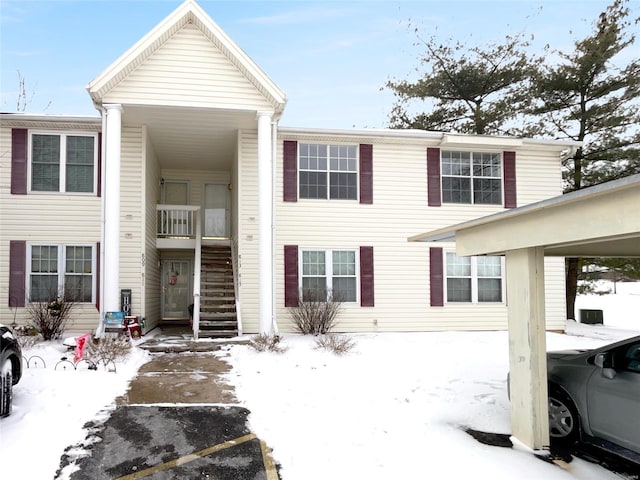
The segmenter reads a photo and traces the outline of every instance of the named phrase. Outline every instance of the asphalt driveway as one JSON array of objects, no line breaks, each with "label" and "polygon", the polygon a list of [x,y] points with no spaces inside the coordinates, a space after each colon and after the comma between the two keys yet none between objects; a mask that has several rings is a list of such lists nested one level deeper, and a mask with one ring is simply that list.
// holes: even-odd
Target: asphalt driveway
[{"label": "asphalt driveway", "polygon": [[90,455],[77,460],[76,464],[79,469],[70,476],[70,480],[130,480],[142,478],[155,480],[174,479],[261,480],[274,480],[279,478],[266,446],[248,429],[246,419],[250,411],[239,407],[206,406],[122,406],[117,408],[105,423],[91,430],[91,437],[95,442],[90,449]]}]

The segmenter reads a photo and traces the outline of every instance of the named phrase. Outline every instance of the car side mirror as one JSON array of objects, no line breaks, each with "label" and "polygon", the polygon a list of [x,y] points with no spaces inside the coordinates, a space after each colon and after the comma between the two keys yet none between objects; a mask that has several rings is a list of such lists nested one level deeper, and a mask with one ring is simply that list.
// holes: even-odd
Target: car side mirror
[{"label": "car side mirror", "polygon": [[600,353],[596,355],[594,360],[594,364],[601,369],[601,375],[606,378],[613,379],[616,375],[616,371],[612,368],[610,368],[611,360],[609,354],[605,353]]}]

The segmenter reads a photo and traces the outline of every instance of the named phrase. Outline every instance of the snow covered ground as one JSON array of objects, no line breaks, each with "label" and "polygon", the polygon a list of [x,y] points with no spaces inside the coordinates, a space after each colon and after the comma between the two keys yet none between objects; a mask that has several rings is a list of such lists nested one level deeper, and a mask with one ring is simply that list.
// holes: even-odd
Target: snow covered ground
[{"label": "snow covered ground", "polygon": [[[603,480],[620,478],[602,468],[577,459],[570,464],[568,471],[541,461],[523,449],[507,449],[479,444],[461,429],[467,427],[490,432],[509,433],[509,409],[505,381],[508,368],[508,340],[506,332],[443,332],[431,333],[351,335],[357,345],[351,354],[340,356],[316,349],[312,338],[286,334],[283,341],[290,347],[285,354],[258,353],[243,345],[230,346],[226,352],[234,368],[229,377],[243,406],[249,407],[251,428],[273,448],[273,455],[281,465],[282,480],[425,478],[558,479]],[[135,348],[127,361],[117,366],[117,372],[54,369],[64,352],[62,345],[48,343],[24,351],[31,364],[14,390],[14,410],[11,416],[0,420],[0,461],[2,478],[53,479],[65,448],[85,439],[84,423],[108,414],[114,407],[114,398],[126,391],[127,384],[149,355]],[[589,326],[568,322],[568,335],[547,334],[548,349],[590,348],[640,334],[640,284],[618,284],[616,295],[578,297],[577,308],[604,308],[604,326]],[[47,368],[34,368],[35,354],[45,360]]]}]

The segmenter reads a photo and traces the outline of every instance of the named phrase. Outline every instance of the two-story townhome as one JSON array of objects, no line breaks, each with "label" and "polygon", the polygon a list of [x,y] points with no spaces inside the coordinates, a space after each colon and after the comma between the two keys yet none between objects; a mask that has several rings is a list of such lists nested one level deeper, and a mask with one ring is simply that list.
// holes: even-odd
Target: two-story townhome
[{"label": "two-story townhome", "polygon": [[[558,141],[399,130],[324,130],[281,127],[279,123],[287,97],[193,0],[188,0],[87,85],[99,117],[0,114],[0,315],[4,322],[27,323],[30,303],[44,300],[54,291],[74,295],[72,331],[102,331],[105,313],[123,310],[144,320],[146,331],[167,322],[192,324],[197,336],[293,330],[289,309],[307,295],[333,295],[343,301],[336,330],[352,332],[507,329],[504,260],[500,257],[456,257],[454,244],[431,246],[406,240],[414,235],[561,194],[561,160],[575,145]],[[564,329],[564,269],[562,259],[546,259],[547,328]]]}]

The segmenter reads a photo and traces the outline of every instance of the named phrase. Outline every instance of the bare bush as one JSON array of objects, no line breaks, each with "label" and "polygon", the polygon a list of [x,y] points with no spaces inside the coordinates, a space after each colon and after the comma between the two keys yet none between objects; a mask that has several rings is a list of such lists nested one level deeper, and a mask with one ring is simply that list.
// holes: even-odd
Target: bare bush
[{"label": "bare bush", "polygon": [[276,353],[281,353],[285,352],[288,348],[287,346],[281,343],[281,337],[277,335],[271,334],[259,334],[252,339],[249,343],[249,346],[259,352],[263,352],[268,351]]},{"label": "bare bush", "polygon": [[28,318],[27,323],[41,334],[44,340],[55,340],[60,338],[68,323],[71,311],[74,306],[74,302],[71,296],[56,292],[49,295],[43,300],[30,301],[27,310]]},{"label": "bare bush", "polygon": [[332,330],[335,326],[337,316],[341,309],[342,305],[342,299],[338,296],[322,291],[303,291],[299,301],[298,306],[289,308],[295,328],[302,334],[310,334],[314,335],[325,334]]},{"label": "bare bush", "polygon": [[316,345],[315,349],[322,349],[330,351],[338,355],[344,355],[352,351],[356,344],[354,340],[347,336],[343,335],[328,334],[317,337],[315,341]]},{"label": "bare bush", "polygon": [[43,340],[43,338],[36,328],[28,325],[18,325],[12,328],[21,347],[23,349],[31,348]]},{"label": "bare bush", "polygon": [[109,337],[95,338],[87,343],[84,357],[89,361],[97,365],[101,361],[105,366],[111,363],[115,364],[118,360],[126,358],[129,354],[131,350],[131,344],[128,337],[123,335],[119,335],[115,337]]}]

